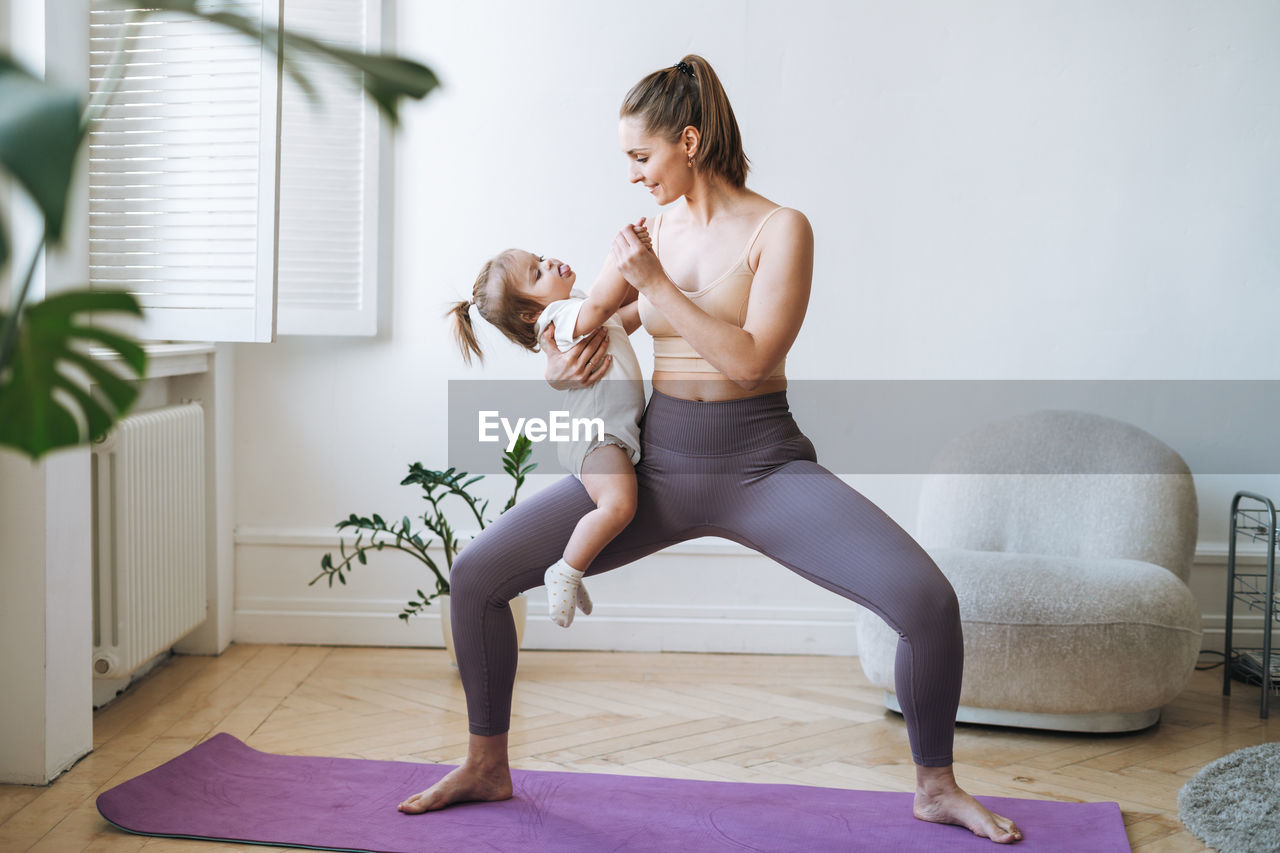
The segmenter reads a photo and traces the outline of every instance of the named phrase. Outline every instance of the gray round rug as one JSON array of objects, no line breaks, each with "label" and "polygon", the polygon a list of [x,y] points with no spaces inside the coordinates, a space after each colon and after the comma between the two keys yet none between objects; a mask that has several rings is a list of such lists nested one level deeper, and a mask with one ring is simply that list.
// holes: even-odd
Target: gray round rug
[{"label": "gray round rug", "polygon": [[1178,792],[1179,818],[1187,828],[1210,847],[1223,853],[1254,853],[1280,850],[1280,741],[1237,750],[1201,768]]}]

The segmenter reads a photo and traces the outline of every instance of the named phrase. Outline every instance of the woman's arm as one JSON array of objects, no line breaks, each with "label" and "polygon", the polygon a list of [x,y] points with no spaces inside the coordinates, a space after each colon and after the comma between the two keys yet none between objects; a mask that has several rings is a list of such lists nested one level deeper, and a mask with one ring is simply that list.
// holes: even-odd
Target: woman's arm
[{"label": "woman's arm", "polygon": [[623,274],[654,306],[701,357],[744,389],[751,390],[760,384],[787,353],[797,337],[805,316],[811,288],[813,257],[813,233],[807,218],[797,211],[786,210],[777,215],[761,234],[761,251],[743,327],[712,317],[696,305],[666,275],[659,263],[641,250],[638,239],[624,228],[614,240],[614,258]]}]

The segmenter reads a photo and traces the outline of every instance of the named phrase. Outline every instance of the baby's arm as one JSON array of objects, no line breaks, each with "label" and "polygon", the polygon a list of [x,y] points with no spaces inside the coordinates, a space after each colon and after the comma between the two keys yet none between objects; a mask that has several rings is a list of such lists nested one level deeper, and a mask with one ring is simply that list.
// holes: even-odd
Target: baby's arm
[{"label": "baby's arm", "polygon": [[[591,331],[603,324],[609,317],[618,312],[623,305],[636,299],[631,294],[636,292],[618,269],[611,256],[605,262],[585,302],[579,310],[573,334],[574,338]],[[642,218],[636,228],[643,241],[647,237]],[[635,329],[628,329],[628,334]]]}]

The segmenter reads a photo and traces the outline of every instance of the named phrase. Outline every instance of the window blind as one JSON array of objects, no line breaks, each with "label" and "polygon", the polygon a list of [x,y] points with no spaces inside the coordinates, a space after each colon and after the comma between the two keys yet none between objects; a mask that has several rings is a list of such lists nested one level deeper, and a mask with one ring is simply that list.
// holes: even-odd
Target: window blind
[{"label": "window blind", "polygon": [[[271,341],[274,334],[275,266],[275,167],[279,87],[275,56],[262,44],[204,21],[172,13],[153,13],[124,30],[134,11],[93,0],[90,6],[90,97],[100,93],[116,48],[122,48],[119,83],[111,102],[89,130],[89,251],[91,286],[126,290],[136,295],[146,314],[135,333],[143,339],[246,341]],[[245,3],[220,5],[271,21],[278,19],[279,0],[255,0]]]},{"label": "window blind", "polygon": [[[317,91],[318,98],[311,102],[288,74],[284,79],[281,135],[278,321],[280,334],[374,335],[376,331],[379,136],[382,131],[375,105],[364,97],[359,81],[337,63],[311,53],[290,52],[289,60],[298,64]],[[368,52],[380,49],[378,4],[373,0],[288,0],[285,7],[285,28],[336,46]]]},{"label": "window blind", "polygon": [[[92,0],[90,7],[90,92],[98,97],[118,47],[117,90],[89,133],[89,252],[92,287],[128,289],[144,307],[144,320],[128,329],[144,339],[267,342],[279,334],[372,335],[376,333],[379,150],[384,130],[376,109],[344,66],[306,52],[290,51],[287,59],[306,74],[318,96],[311,102],[289,74],[277,75],[277,57],[257,41],[209,22],[172,13],[152,13],[124,30],[135,10]],[[332,44],[368,52],[381,49],[380,0],[287,0],[281,21],[280,0],[214,1],[202,9],[226,8]]]}]

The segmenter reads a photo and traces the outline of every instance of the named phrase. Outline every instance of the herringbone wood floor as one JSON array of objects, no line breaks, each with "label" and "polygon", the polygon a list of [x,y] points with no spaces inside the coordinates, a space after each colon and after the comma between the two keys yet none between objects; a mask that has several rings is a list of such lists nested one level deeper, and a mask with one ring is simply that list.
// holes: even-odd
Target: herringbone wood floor
[{"label": "herringbone wood floor", "polygon": [[[513,767],[911,791],[915,777],[902,717],[884,710],[855,658],[680,654],[523,652],[520,665],[511,737]],[[98,794],[166,761],[218,732],[229,732],[256,749],[280,753],[448,763],[461,761],[467,739],[464,698],[459,680],[441,650],[233,644],[221,657],[174,657],[94,715],[94,751],[48,787],[0,786],[0,851],[185,851],[289,849],[134,836],[106,824],[93,805]],[[956,735],[956,775],[964,789],[977,795],[1120,803],[1132,846],[1147,853],[1207,849],[1177,821],[1176,792],[1199,767],[1234,750],[1280,738],[1280,722],[1258,719],[1258,688],[1235,684],[1230,698],[1221,696],[1221,668],[1198,673],[1155,728],[1131,735],[1086,736],[959,724]]]}]

